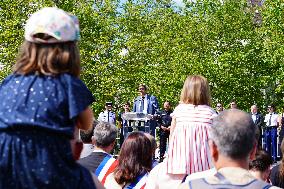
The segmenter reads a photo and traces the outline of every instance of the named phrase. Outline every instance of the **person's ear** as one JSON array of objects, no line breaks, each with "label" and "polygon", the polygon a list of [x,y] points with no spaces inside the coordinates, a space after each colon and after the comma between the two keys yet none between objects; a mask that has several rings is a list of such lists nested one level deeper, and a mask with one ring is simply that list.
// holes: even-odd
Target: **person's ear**
[{"label": "person's ear", "polygon": [[114,140],[111,145],[112,145],[112,147],[113,149],[116,143],[116,140]]},{"label": "person's ear", "polygon": [[96,145],[95,140],[93,135],[91,139],[92,140],[92,144],[95,145]]},{"label": "person's ear", "polygon": [[209,145],[211,156],[214,161],[217,161],[219,155],[218,148],[214,141],[213,140],[209,140]]}]

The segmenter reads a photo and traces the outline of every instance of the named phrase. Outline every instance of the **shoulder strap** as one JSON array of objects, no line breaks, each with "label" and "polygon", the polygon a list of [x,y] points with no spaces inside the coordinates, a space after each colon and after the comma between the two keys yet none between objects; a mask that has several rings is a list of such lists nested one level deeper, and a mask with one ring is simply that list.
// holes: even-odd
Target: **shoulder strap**
[{"label": "shoulder strap", "polygon": [[127,186],[123,188],[127,189],[144,189],[144,188],[146,184],[146,180],[148,176],[148,174],[146,173],[144,174],[143,174],[139,176],[135,179],[136,180]]},{"label": "shoulder strap", "polygon": [[267,189],[273,186],[271,185],[270,184],[263,181],[257,180],[254,181],[256,182],[252,182],[245,188],[252,189]]},{"label": "shoulder strap", "polygon": [[100,173],[106,164],[111,158],[111,156],[107,154],[101,162],[97,168],[95,172],[95,175],[98,176],[99,176]]},{"label": "shoulder strap", "polygon": [[187,173],[183,178],[181,183],[184,183],[188,175]]},{"label": "shoulder strap", "polygon": [[197,179],[189,181],[189,189],[208,189],[213,188],[213,186],[205,181],[205,179],[201,178],[199,179]]},{"label": "shoulder strap", "polygon": [[208,188],[215,189],[219,189],[223,188],[230,189],[267,189],[273,186],[265,182],[255,179],[250,182],[246,184],[234,185],[236,184],[232,184],[220,173],[218,172],[214,175],[219,179],[220,183],[216,184],[211,184],[207,182],[204,178],[193,180],[189,182],[189,188],[192,189],[198,189],[205,188],[210,189]]},{"label": "shoulder strap", "polygon": [[219,180],[221,185],[222,184],[231,184],[231,182],[226,179],[220,172],[218,172],[213,176],[216,176]]},{"label": "shoulder strap", "polygon": [[106,156],[99,165],[97,169],[95,170],[95,174],[102,183],[104,183],[106,178],[109,174],[113,172],[118,163],[116,159],[112,158],[112,156],[107,154]]}]

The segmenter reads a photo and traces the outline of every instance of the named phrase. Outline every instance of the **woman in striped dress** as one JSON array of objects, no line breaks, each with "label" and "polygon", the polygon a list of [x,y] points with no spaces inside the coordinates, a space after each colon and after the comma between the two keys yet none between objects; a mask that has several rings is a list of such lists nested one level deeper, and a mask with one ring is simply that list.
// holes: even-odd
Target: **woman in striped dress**
[{"label": "woman in striped dress", "polygon": [[213,167],[211,160],[208,144],[208,130],[212,124],[212,120],[216,113],[210,106],[211,98],[209,86],[206,77],[196,75],[188,76],[183,87],[180,98],[180,104],[175,109],[172,115],[173,119],[171,127],[168,155],[167,168],[168,173],[173,174],[189,174],[206,170]]}]

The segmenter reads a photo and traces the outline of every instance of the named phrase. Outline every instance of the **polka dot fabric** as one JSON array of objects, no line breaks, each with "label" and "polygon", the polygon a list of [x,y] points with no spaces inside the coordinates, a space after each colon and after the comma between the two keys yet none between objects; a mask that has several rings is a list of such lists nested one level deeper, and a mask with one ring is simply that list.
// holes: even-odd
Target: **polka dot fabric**
[{"label": "polka dot fabric", "polygon": [[0,171],[1,171],[0,178],[0,188],[27,189],[52,189],[50,188],[58,189],[62,188],[75,189],[94,189],[95,187],[89,171],[78,164],[74,160],[71,151],[70,142],[63,137],[57,136],[53,133],[44,132],[36,130],[29,130],[16,130],[18,131],[11,130],[3,132],[0,132]]},{"label": "polka dot fabric", "polygon": [[38,188],[42,189],[47,188],[95,188],[90,173],[84,168],[77,164],[73,158],[70,143],[70,139],[72,138],[75,125],[75,119],[77,115],[88,107],[93,101],[92,95],[82,81],[68,74],[63,74],[56,76],[42,76],[30,74],[26,76],[13,74],[7,77],[0,86],[0,158],[0,188]]},{"label": "polka dot fabric", "polygon": [[4,128],[16,126],[18,125],[27,127],[31,126],[45,128],[72,136],[73,134],[75,123],[75,119],[78,114],[84,110],[94,101],[91,93],[82,81],[74,77],[67,74],[62,74],[56,77],[50,76],[40,76],[31,74],[26,76],[20,75],[11,75],[6,78],[0,87],[0,128]]}]

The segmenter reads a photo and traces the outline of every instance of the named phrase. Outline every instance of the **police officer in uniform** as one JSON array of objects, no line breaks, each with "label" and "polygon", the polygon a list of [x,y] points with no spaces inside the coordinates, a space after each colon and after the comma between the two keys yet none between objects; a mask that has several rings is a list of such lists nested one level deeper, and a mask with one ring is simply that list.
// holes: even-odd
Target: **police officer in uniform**
[{"label": "police officer in uniform", "polygon": [[278,118],[278,114],[274,111],[276,111],[276,109],[275,105],[272,104],[268,106],[268,114],[266,114],[264,122],[266,123],[265,131],[264,135],[265,143],[264,148],[272,157],[275,162],[276,162],[277,158],[277,136]]},{"label": "police officer in uniform", "polygon": [[172,119],[170,115],[172,113],[171,106],[170,102],[169,101],[165,101],[164,104],[164,110],[163,110],[159,113],[159,117],[158,122],[160,129],[160,161],[161,163],[163,159],[166,151],[168,138],[169,138],[170,131],[170,127]]},{"label": "police officer in uniform", "polygon": [[111,124],[115,125],[116,121],[116,116],[114,112],[112,112],[112,102],[106,102],[105,107],[105,111],[104,111],[99,114],[98,121],[105,122],[107,122]]}]

